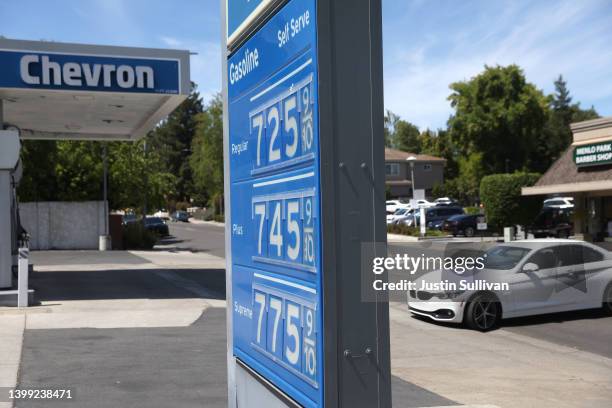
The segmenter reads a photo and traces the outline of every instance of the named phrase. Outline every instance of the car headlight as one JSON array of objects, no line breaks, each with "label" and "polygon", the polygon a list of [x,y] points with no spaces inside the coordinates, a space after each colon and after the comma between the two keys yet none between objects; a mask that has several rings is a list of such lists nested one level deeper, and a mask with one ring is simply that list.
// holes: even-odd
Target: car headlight
[{"label": "car headlight", "polygon": [[450,292],[446,292],[440,293],[436,296],[440,299],[454,299],[458,297],[466,291],[452,291]]}]

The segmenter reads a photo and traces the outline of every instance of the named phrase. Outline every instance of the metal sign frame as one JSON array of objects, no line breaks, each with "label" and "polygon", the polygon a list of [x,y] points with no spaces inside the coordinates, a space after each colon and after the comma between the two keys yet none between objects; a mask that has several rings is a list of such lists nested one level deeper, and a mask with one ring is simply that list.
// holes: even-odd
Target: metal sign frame
[{"label": "metal sign frame", "polygon": [[[320,178],[324,351],[324,396],[321,407],[391,407],[389,324],[388,304],[384,302],[366,302],[361,297],[361,280],[358,276],[362,260],[359,254],[364,243],[386,243],[383,124],[384,119],[382,71],[382,21],[380,0],[318,0],[316,8],[318,63],[319,166]],[[246,29],[241,38],[228,44],[226,27],[222,27],[224,122],[224,161],[226,212],[226,261],[228,360],[228,399],[230,407],[235,407],[248,394],[250,404],[265,403],[269,406],[299,406],[276,385],[235,357],[233,352],[232,237],[230,170],[228,87],[228,58],[270,18],[270,13]],[[285,5],[287,1],[272,2],[268,9],[274,12]],[[221,0],[222,21],[227,22],[225,0]]]}]

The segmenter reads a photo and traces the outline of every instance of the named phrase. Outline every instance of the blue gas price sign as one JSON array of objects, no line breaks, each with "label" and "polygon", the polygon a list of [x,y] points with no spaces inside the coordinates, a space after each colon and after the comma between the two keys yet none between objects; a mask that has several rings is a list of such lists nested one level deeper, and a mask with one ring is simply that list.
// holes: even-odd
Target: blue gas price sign
[{"label": "blue gas price sign", "polygon": [[281,9],[228,59],[228,98],[231,206],[233,341],[234,355],[304,407],[315,407],[323,405],[322,287],[320,217],[319,143],[317,89],[316,0],[292,0]]}]

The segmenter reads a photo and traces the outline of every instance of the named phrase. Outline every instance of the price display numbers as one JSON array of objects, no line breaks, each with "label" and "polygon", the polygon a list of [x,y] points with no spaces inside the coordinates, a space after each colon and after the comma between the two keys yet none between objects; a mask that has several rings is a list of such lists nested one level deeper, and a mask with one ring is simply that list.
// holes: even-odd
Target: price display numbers
[{"label": "price display numbers", "polygon": [[301,191],[290,192],[277,195],[254,197],[252,213],[253,223],[253,231],[256,231],[257,251],[252,258],[254,262],[282,265],[315,273],[317,256],[315,224],[316,220],[315,207],[315,189],[310,189]]},{"label": "price display numbers", "polygon": [[313,112],[312,75],[309,75],[306,79],[293,86],[287,91],[250,113],[250,139],[256,142],[256,150],[254,164],[251,174],[256,175],[295,165],[313,159],[315,154]]},{"label": "price display numbers", "polygon": [[254,314],[252,332],[252,343],[259,351],[310,383],[316,386],[317,370],[317,340],[316,311],[314,305],[298,300],[291,296],[287,299],[275,289],[269,294],[270,289],[263,286],[253,290],[253,310]]}]

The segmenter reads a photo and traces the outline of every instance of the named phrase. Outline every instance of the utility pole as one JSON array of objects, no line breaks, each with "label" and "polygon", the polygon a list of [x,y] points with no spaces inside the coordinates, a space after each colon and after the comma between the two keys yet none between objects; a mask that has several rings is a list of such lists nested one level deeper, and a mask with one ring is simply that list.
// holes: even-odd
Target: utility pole
[{"label": "utility pole", "polygon": [[108,197],[108,160],[107,143],[103,141],[103,173],[104,171],[103,180],[103,191],[104,213],[104,235],[107,236],[109,235],[109,217],[108,210],[109,212]]},{"label": "utility pole", "polygon": [[145,138],[144,143],[144,192],[143,215],[143,223],[148,211],[147,205],[148,206],[148,171],[147,148],[147,141]]}]

